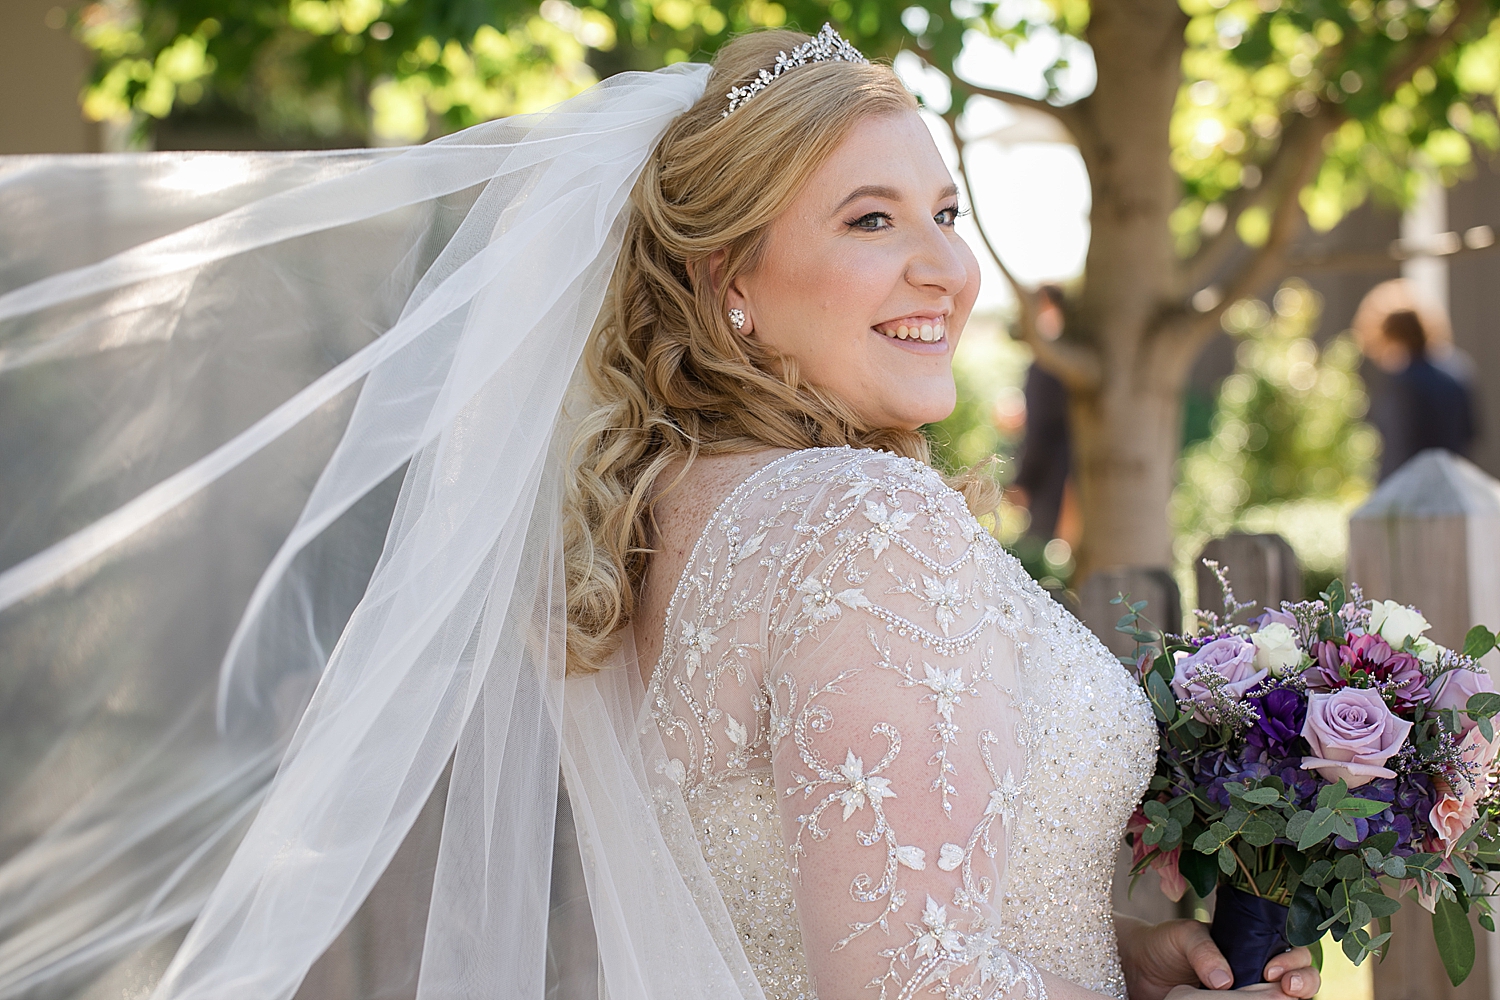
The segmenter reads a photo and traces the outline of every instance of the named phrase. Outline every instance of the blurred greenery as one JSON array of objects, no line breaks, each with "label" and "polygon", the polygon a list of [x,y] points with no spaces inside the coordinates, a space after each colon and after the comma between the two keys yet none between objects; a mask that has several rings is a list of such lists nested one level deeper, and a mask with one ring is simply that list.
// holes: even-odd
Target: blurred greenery
[{"label": "blurred greenery", "polygon": [[1292,543],[1313,593],[1345,568],[1348,514],[1371,492],[1379,445],[1375,431],[1362,420],[1369,405],[1359,373],[1360,353],[1348,335],[1337,337],[1320,350],[1311,337],[1322,309],[1319,296],[1299,281],[1288,281],[1278,290],[1270,307],[1258,300],[1243,300],[1226,315],[1225,325],[1238,339],[1235,372],[1222,382],[1209,437],[1186,447],[1179,465],[1180,480],[1172,501],[1177,577],[1185,595],[1192,594],[1193,560],[1207,539],[1233,531],[1278,533]]},{"label": "blurred greenery", "polygon": [[[1088,62],[1086,0],[586,0],[158,0],[95,0],[78,9],[75,30],[98,58],[83,107],[97,121],[133,116],[145,124],[202,102],[249,115],[266,135],[313,135],[357,141],[415,141],[501,115],[547,106],[614,72],[707,56],[738,31],[786,24],[812,29],[829,18],[870,54],[889,58],[904,50],[946,77],[952,97],[926,95],[937,109],[956,116],[974,96],[957,66],[968,42],[974,69],[999,52],[987,43],[1051,51],[1035,95],[1062,104],[1069,72]],[[1234,194],[1253,195],[1290,115],[1331,103],[1345,120],[1328,144],[1321,168],[1300,199],[1314,227],[1328,228],[1373,190],[1404,202],[1415,193],[1412,165],[1419,159],[1452,178],[1479,149],[1500,146],[1495,104],[1500,87],[1500,22],[1482,21],[1461,45],[1425,55],[1422,44],[1472,5],[1451,0],[1181,0],[1186,22],[1183,83],[1172,127],[1172,161],[1184,188],[1173,225],[1185,254],[1229,222],[1251,246],[1264,239],[1268,218],[1264,207],[1225,205]],[[1381,83],[1413,58],[1423,65],[1392,90]]]},{"label": "blurred greenery", "polygon": [[[999,460],[990,471],[1003,486],[1013,481],[1024,430],[1026,414],[1022,387],[1033,356],[1029,348],[1005,334],[1003,318],[974,316],[966,329],[953,360],[958,399],[955,411],[944,421],[927,427],[935,463],[949,474],[983,463],[992,456]],[[1047,540],[1028,535],[1029,515],[1025,508],[1004,498],[996,516],[985,525],[1016,556],[1031,575],[1051,590],[1069,587],[1074,567],[1071,553],[1054,545],[1049,556]]]},{"label": "blurred greenery", "polygon": [[[706,57],[738,31],[785,24],[811,30],[830,19],[872,57],[891,58],[960,137],[994,123],[997,101],[1080,112],[1075,124],[1101,112],[1088,97],[1094,78],[1088,0],[275,0],[94,0],[77,9],[74,29],[98,57],[83,105],[93,119],[131,122],[144,143],[156,121],[194,112],[237,116],[279,142],[410,142],[555,102],[614,72]],[[1479,152],[1500,148],[1500,0],[1180,0],[1184,48],[1167,153],[1181,196],[1167,224],[1183,258],[1199,255],[1175,286],[1211,292],[1236,284],[1224,271],[1266,244],[1283,176],[1298,190],[1295,201],[1314,228],[1327,229],[1370,195],[1409,204],[1425,171],[1456,180]],[[1347,340],[1319,350],[1306,335],[1317,303],[1307,290],[1288,284],[1271,309],[1253,300],[1233,305],[1224,324],[1242,340],[1238,370],[1215,399],[1186,399],[1187,449],[1170,515],[1178,532],[1178,567],[1210,532],[1276,529],[1290,538],[1312,575],[1338,571],[1343,515],[1367,489],[1374,437],[1357,422],[1364,403]],[[997,335],[988,358],[960,371],[960,409],[937,429],[940,457],[951,465],[1014,451],[1014,434],[994,420],[995,407],[1018,388],[1026,352]],[[1082,321],[1063,334],[1083,345],[1118,337],[1103,378],[1125,378],[1150,332],[1126,324],[1092,329]],[[1029,93],[1018,98],[977,85],[1014,52],[1040,67]],[[1305,170],[1290,137],[1313,122],[1329,129]],[[1023,550],[1024,512],[1007,509],[995,531]],[[1033,573],[1065,579],[1069,566],[1023,551]],[[1188,313],[1187,303],[1162,301],[1152,313],[1170,318]],[[1098,254],[1089,266],[1107,269],[1120,263]],[[1142,58],[1115,52],[1115,66]]]}]

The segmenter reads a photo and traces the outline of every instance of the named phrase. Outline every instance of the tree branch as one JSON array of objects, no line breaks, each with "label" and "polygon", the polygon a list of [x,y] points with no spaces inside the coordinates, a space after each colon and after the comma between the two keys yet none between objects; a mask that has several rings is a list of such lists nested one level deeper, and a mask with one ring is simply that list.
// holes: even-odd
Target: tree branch
[{"label": "tree branch", "polygon": [[1413,47],[1407,58],[1388,74],[1383,81],[1383,91],[1387,97],[1391,96],[1421,68],[1431,63],[1460,30],[1486,11],[1488,6],[1485,0],[1460,0],[1455,17],[1437,34],[1429,34]]},{"label": "tree branch", "polygon": [[1079,102],[1066,105],[1055,105],[1043,100],[1016,93],[978,86],[967,82],[949,71],[948,77],[952,86],[963,91],[970,96],[980,96],[1018,107],[1028,108],[1046,113],[1054,117],[1078,138],[1083,125]]},{"label": "tree branch", "polygon": [[1228,208],[1223,228],[1183,264],[1183,285],[1190,293],[1204,287],[1240,242],[1236,229],[1238,221],[1245,211],[1266,198],[1268,191],[1278,191],[1288,169],[1296,169],[1292,138],[1306,118],[1298,112],[1290,112],[1282,127],[1282,140],[1261,168],[1262,180],[1255,188],[1240,188],[1234,195]]},{"label": "tree branch", "polygon": [[1286,168],[1266,197],[1272,202],[1270,227],[1265,241],[1231,279],[1219,301],[1210,309],[1187,317],[1181,328],[1189,341],[1205,341],[1217,327],[1225,311],[1236,301],[1254,294],[1285,270],[1288,250],[1300,231],[1305,218],[1299,200],[1300,191],[1311,179],[1322,159],[1324,138],[1338,125],[1339,115],[1325,104],[1317,115],[1302,119],[1284,132],[1283,147],[1290,147],[1286,157]]},{"label": "tree branch", "polygon": [[1009,285],[1018,303],[1018,325],[1024,342],[1032,348],[1035,359],[1044,369],[1056,376],[1072,391],[1085,392],[1095,389],[1102,382],[1102,370],[1097,354],[1092,350],[1079,344],[1048,340],[1040,336],[1036,326],[1035,292],[1021,283],[1005,263],[991,241],[981,219],[967,171],[965,157],[965,143],[959,132],[955,115],[951,111],[943,117],[949,127],[956,147],[959,181],[963,188],[982,242]]}]

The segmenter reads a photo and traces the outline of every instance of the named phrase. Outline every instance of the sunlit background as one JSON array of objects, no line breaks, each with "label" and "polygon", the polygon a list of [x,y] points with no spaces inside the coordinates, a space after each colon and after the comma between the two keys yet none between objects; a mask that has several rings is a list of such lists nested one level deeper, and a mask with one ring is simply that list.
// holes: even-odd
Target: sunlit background
[{"label": "sunlit background", "polygon": [[[737,31],[785,23],[791,6],[763,0],[727,5],[698,0],[466,3],[450,0],[245,0],[273,13],[227,33],[213,0],[0,1],[0,153],[285,148],[412,144],[489,118],[543,108],[614,72],[681,61]],[[1477,252],[1500,219],[1500,179],[1472,150],[1500,144],[1494,96],[1500,89],[1500,38],[1465,53],[1445,119],[1412,130],[1439,79],[1423,68],[1379,119],[1389,137],[1343,126],[1328,140],[1329,163],[1301,199],[1312,228],[1303,254],[1363,252],[1366,263],[1342,271],[1309,267],[1229,309],[1189,380],[1171,508],[1175,573],[1188,606],[1197,598],[1191,564],[1206,540],[1230,531],[1277,532],[1294,546],[1310,593],[1345,570],[1348,516],[1372,490],[1381,446],[1367,418],[1371,369],[1348,333],[1356,302],[1373,283],[1403,273],[1454,315],[1454,337],[1486,373],[1500,364],[1490,318],[1493,275],[1478,264],[1431,257],[1398,263],[1384,254],[1392,240],[1453,238]],[[999,458],[997,477],[1009,484],[1028,417],[1022,387],[1033,355],[1013,333],[1017,303],[987,246],[1029,287],[1050,282],[1075,291],[1089,247],[1090,184],[1084,162],[1067,131],[1045,112],[974,96],[952,126],[941,117],[953,107],[952,80],[928,56],[949,44],[952,69],[969,83],[1064,105],[1091,92],[1097,83],[1092,51],[1075,36],[1080,3],[1011,0],[997,7],[952,0],[946,26],[935,5],[894,6],[900,25],[880,22],[879,5],[833,0],[825,14],[885,41],[898,72],[926,106],[933,136],[955,170],[962,141],[974,211],[958,224],[980,259],[985,288],[955,360],[959,407],[931,432],[940,460],[954,468]],[[1267,216],[1252,209],[1229,222],[1223,192],[1260,183],[1245,150],[1275,139],[1280,123],[1253,72],[1223,62],[1258,13],[1276,10],[1277,0],[1183,0],[1201,44],[1187,59],[1220,59],[1184,88],[1172,126],[1174,164],[1190,191],[1172,221],[1185,250],[1231,226],[1251,246],[1264,239]],[[1067,493],[1056,530],[1047,538],[1031,533],[1029,514],[1011,491],[992,528],[1037,578],[1066,598],[1074,577],[1079,514]],[[1288,41],[1264,69],[1284,91],[1314,71],[1314,59],[1339,43],[1321,24]],[[235,159],[186,159],[167,182],[188,191],[211,191],[235,184]],[[1323,996],[1359,1000],[1373,996],[1369,968],[1354,969],[1330,941]],[[1399,137],[1424,166],[1426,180],[1381,178],[1379,159]],[[1500,401],[1490,402],[1478,462],[1492,474],[1500,473]],[[1362,5],[1388,19],[1387,36],[1400,41],[1403,11],[1434,8],[1445,0]],[[954,32],[955,22],[991,12],[987,30]],[[1363,84],[1347,73],[1328,86],[1351,98]],[[1407,195],[1367,201],[1383,184]],[[475,24],[493,7],[504,21]]]}]

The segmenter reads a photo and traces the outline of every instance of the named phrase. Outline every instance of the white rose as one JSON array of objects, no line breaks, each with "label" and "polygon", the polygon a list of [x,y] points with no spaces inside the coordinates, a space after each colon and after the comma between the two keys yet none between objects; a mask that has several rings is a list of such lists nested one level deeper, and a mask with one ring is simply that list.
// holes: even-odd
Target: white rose
[{"label": "white rose", "polygon": [[1291,628],[1281,623],[1269,623],[1249,637],[1256,648],[1255,667],[1268,670],[1273,676],[1280,677],[1287,671],[1301,663],[1303,654],[1296,644],[1296,637]]},{"label": "white rose", "polygon": [[1437,663],[1443,647],[1426,637],[1419,637],[1413,643],[1415,654],[1421,661],[1429,665],[1433,665]]},{"label": "white rose", "polygon": [[1399,648],[1408,638],[1417,638],[1431,626],[1419,612],[1393,601],[1377,601],[1372,603],[1370,622],[1370,630],[1385,639],[1391,646]]}]

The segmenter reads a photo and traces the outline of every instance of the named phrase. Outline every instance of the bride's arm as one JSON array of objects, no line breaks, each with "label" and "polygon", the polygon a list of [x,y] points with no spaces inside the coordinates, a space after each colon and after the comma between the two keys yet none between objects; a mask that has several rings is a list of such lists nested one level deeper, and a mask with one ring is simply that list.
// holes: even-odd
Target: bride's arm
[{"label": "bride's arm", "polygon": [[[1008,918],[1000,902],[1009,824],[1013,819],[1025,760],[1014,740],[1014,711],[1001,684],[1015,651],[999,637],[967,654],[937,660],[930,650],[904,648],[862,616],[849,615],[821,642],[808,641],[777,665],[773,727],[778,738],[773,759],[786,841],[793,853],[794,884],[808,967],[819,1000],[899,1000],[933,996],[953,1000],[1099,1000],[1102,995],[1039,970],[1007,949],[1001,924]],[[1122,952],[1167,958],[1177,943],[1193,944],[1190,934],[1158,935],[1156,928],[1123,918]],[[1131,982],[1131,1000],[1208,1000],[1209,991]],[[1284,994],[1275,989],[1255,995],[1255,1000],[1282,1000]],[[1176,982],[1197,982],[1189,972]]]}]

